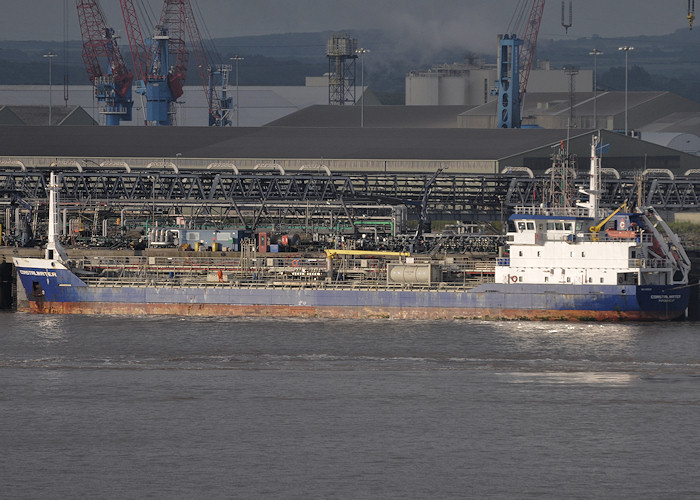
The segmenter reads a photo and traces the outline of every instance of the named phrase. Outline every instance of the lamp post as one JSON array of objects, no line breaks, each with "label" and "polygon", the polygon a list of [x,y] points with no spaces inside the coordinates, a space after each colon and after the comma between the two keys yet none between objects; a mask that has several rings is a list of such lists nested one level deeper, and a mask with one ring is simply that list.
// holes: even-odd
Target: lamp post
[{"label": "lamp post", "polygon": [[361,127],[364,128],[364,112],[365,96],[364,91],[365,93],[364,78],[364,58],[365,54],[370,52],[370,50],[365,48],[358,48],[355,52],[360,55],[361,59],[361,81],[362,91],[361,114]]},{"label": "lamp post", "polygon": [[239,108],[240,110],[239,101],[239,62],[245,59],[237,54],[233,57],[229,59],[235,61],[236,79],[236,101],[235,105],[236,117],[236,126],[239,127]]},{"label": "lamp post", "polygon": [[625,135],[628,135],[628,55],[629,51],[634,50],[634,47],[630,46],[621,46],[618,50],[625,52]]},{"label": "lamp post", "polygon": [[49,64],[49,114],[48,125],[51,126],[52,124],[52,59],[58,55],[50,50],[48,53],[43,55],[44,58],[48,58]]},{"label": "lamp post", "polygon": [[594,56],[594,71],[593,76],[594,98],[594,121],[593,119],[594,125],[595,130],[598,128],[597,119],[597,56],[605,54],[596,48],[595,48],[588,54]]}]

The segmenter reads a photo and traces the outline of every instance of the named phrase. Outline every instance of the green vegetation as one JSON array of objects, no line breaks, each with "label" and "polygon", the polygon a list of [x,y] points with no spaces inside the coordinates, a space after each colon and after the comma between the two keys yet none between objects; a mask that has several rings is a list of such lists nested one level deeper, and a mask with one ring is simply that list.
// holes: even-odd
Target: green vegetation
[{"label": "green vegetation", "polygon": [[678,222],[673,222],[669,223],[669,226],[675,233],[685,235],[696,235],[700,236],[700,225],[692,222],[684,221],[680,221]]},{"label": "green vegetation", "polygon": [[[628,81],[629,91],[668,91],[691,100],[698,101],[698,92],[700,92],[700,87],[697,74],[692,74],[674,75],[672,78],[664,75],[652,75],[644,68],[638,65],[634,65],[629,68]],[[599,76],[598,85],[599,89],[624,90],[625,82],[625,71],[624,66],[620,67],[612,67],[604,73]]]},{"label": "green vegetation", "polygon": [[669,227],[678,235],[679,235],[686,250],[695,250],[700,249],[700,224],[686,221],[675,222],[669,223]]}]

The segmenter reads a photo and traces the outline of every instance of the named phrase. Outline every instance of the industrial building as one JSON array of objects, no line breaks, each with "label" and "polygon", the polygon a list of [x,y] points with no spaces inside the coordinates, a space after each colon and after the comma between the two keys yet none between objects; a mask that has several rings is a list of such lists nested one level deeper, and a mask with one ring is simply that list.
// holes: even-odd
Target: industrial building
[{"label": "industrial building", "polygon": [[[544,93],[528,92],[524,95],[522,115],[523,126],[562,129],[590,129],[597,128],[624,131],[626,118],[628,123],[628,130],[643,130],[658,120],[666,120],[666,128],[670,127],[667,117],[675,112],[700,113],[700,103],[686,99],[669,92],[633,92],[615,91],[603,91],[596,94],[592,92],[560,93]],[[464,112],[459,119],[459,126],[469,128],[493,128],[497,126],[496,102],[492,101]]]},{"label": "industrial building", "polygon": [[10,125],[14,126],[27,125],[45,125],[50,123],[53,126],[64,126],[97,125],[97,122],[80,106],[75,105],[65,106],[52,106],[49,114],[49,106],[34,105],[4,105],[0,104],[0,125]]},{"label": "industrial building", "polygon": [[[441,105],[467,105],[476,106],[495,101],[497,97],[494,90],[498,74],[496,64],[487,64],[480,60],[474,60],[467,64],[459,63],[437,65],[425,71],[413,71],[406,76],[406,106]],[[572,86],[578,92],[593,92],[593,70],[579,70],[573,73],[564,69],[552,69],[547,62],[543,62],[529,72],[528,93],[568,93]]]},{"label": "industrial building", "polygon": [[[552,129],[369,128],[313,127],[282,126],[225,128],[191,127],[26,127],[4,127],[0,139],[0,166],[29,169],[56,166],[65,169],[102,167],[111,168],[184,170],[195,169],[251,171],[272,165],[283,173],[325,167],[335,174],[353,172],[426,174],[441,168],[452,174],[497,174],[507,167],[528,167],[536,173],[543,173],[551,164],[552,147],[568,141],[570,152],[582,158],[588,158],[592,131]],[[606,167],[626,171],[641,171],[649,168],[670,170],[675,175],[681,175],[688,170],[700,168],[700,157],[609,131],[602,131],[603,139],[610,147],[603,160]]]},{"label": "industrial building", "polygon": [[[309,77],[304,86],[242,86],[238,88],[239,104],[239,116],[232,115],[232,126],[253,127],[260,126],[312,105],[328,105],[328,77]],[[0,86],[0,125],[48,125],[49,85],[8,86]],[[68,101],[64,101],[64,88],[55,84],[51,89],[52,117],[52,125],[75,125],[104,124],[104,117],[100,112],[101,105],[95,98],[94,86],[82,85],[69,86],[67,91]],[[185,86],[182,99],[176,103],[175,124],[179,126],[207,126],[208,110],[206,97],[201,86]],[[136,101],[134,105],[134,119],[130,121],[121,121],[121,126],[136,126],[144,124],[145,102]],[[365,97],[364,89],[358,86],[357,93],[360,102],[364,97],[367,104],[377,104],[378,100],[370,90]],[[35,108],[31,115],[12,110],[29,107]],[[66,115],[75,111],[77,106],[80,111],[65,121]],[[229,87],[229,91],[236,94],[236,87]]]}]

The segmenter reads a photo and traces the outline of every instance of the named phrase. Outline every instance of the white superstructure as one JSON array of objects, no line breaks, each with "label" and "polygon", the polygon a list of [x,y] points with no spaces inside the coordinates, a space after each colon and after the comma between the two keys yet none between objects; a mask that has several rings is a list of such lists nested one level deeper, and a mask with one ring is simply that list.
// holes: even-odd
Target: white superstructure
[{"label": "white superstructure", "polygon": [[574,207],[520,207],[509,220],[508,237],[510,256],[499,260],[495,273],[495,283],[599,285],[658,285],[687,284],[690,262],[678,238],[652,207],[630,212],[625,204],[604,218],[599,208],[600,160],[597,154],[598,138],[594,137],[591,155],[590,184],[588,189],[581,191],[589,196],[589,200]]}]

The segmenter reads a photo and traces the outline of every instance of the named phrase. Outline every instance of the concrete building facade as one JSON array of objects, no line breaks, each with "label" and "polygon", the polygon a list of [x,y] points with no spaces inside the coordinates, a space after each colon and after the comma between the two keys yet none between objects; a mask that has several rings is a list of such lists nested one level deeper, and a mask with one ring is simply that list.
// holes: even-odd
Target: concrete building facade
[{"label": "concrete building facade", "polygon": [[[455,63],[435,66],[426,71],[415,71],[406,76],[406,106],[434,105],[481,105],[495,101],[496,97],[493,93],[498,75],[496,65]],[[589,70],[580,70],[574,75],[570,75],[563,69],[551,69],[548,64],[544,64],[530,71],[528,83],[528,93],[543,93],[548,92],[569,93],[572,83],[576,92],[593,92],[593,72]]]}]

